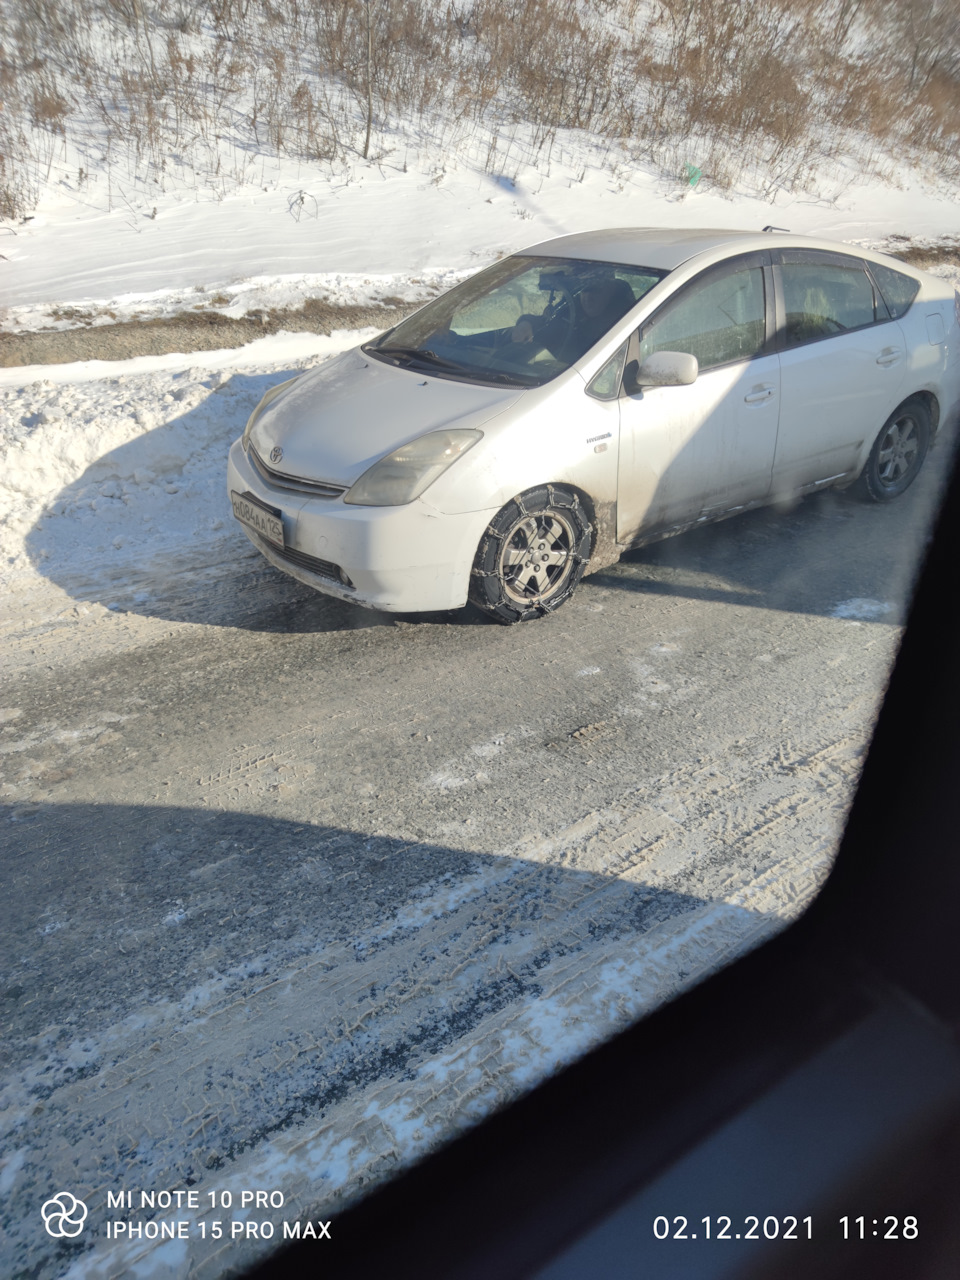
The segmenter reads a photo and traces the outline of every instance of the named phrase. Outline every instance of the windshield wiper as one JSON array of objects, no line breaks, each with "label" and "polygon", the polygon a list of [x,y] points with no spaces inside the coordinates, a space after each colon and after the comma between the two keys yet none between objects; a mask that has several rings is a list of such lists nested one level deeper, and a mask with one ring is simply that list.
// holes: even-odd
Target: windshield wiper
[{"label": "windshield wiper", "polygon": [[492,369],[476,370],[476,376],[481,379],[496,381],[511,386],[524,389],[539,385],[535,376]]},{"label": "windshield wiper", "polygon": [[410,360],[415,360],[460,372],[472,373],[474,370],[457,362],[452,361],[441,356],[431,349],[427,349],[401,346],[386,346],[373,348],[377,353]]},{"label": "windshield wiper", "polygon": [[532,385],[521,377],[502,371],[465,365],[448,359],[439,355],[431,349],[427,349],[402,346],[371,346],[369,350],[371,354],[383,355],[410,362],[419,362],[427,367],[434,367],[449,370],[480,382],[496,381],[522,387]]}]

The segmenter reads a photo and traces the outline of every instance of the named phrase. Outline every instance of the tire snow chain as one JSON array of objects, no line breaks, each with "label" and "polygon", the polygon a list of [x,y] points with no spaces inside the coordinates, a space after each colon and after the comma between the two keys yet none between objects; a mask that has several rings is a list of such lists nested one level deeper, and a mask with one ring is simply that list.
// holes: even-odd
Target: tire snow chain
[{"label": "tire snow chain", "polygon": [[[575,511],[582,516],[583,512],[578,496],[574,492],[572,504],[560,502],[556,497],[555,491],[552,485],[546,485],[550,505]],[[504,585],[505,579],[500,570],[486,571],[473,567],[470,575],[479,579],[495,579]],[[516,495],[512,500],[517,507],[522,517],[528,517],[530,513],[526,509],[523,503],[522,495]],[[552,604],[535,606],[524,613],[524,618],[528,613],[551,612],[556,606]],[[571,548],[570,557],[575,563],[589,564],[590,556],[584,557]],[[492,524],[487,526],[485,533],[497,539],[502,535]],[[592,532],[592,523],[584,517],[587,533]]]}]

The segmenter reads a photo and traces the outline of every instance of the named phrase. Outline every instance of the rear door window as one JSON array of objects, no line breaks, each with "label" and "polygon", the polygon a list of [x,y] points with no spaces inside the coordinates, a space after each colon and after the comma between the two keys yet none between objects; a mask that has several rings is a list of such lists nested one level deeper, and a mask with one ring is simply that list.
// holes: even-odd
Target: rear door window
[{"label": "rear door window", "polygon": [[862,263],[856,259],[794,252],[780,254],[780,276],[783,304],[781,339],[783,347],[787,349],[862,328],[889,318],[886,309]]}]

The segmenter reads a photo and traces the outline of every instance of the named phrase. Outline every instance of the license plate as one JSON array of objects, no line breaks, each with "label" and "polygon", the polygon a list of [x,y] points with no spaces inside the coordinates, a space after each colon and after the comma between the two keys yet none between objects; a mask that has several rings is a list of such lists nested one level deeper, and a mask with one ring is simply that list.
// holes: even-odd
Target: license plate
[{"label": "license plate", "polygon": [[231,501],[235,518],[263,538],[282,549],[284,545],[284,532],[280,510],[267,505],[248,492],[241,494],[231,490]]}]

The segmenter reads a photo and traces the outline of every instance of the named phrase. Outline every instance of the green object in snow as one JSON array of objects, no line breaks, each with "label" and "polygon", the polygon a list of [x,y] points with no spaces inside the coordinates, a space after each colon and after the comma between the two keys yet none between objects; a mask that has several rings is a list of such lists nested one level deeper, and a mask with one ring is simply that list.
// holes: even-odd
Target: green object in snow
[{"label": "green object in snow", "polygon": [[688,183],[691,187],[695,187],[699,181],[702,175],[701,169],[687,162],[686,167],[686,175]]}]

